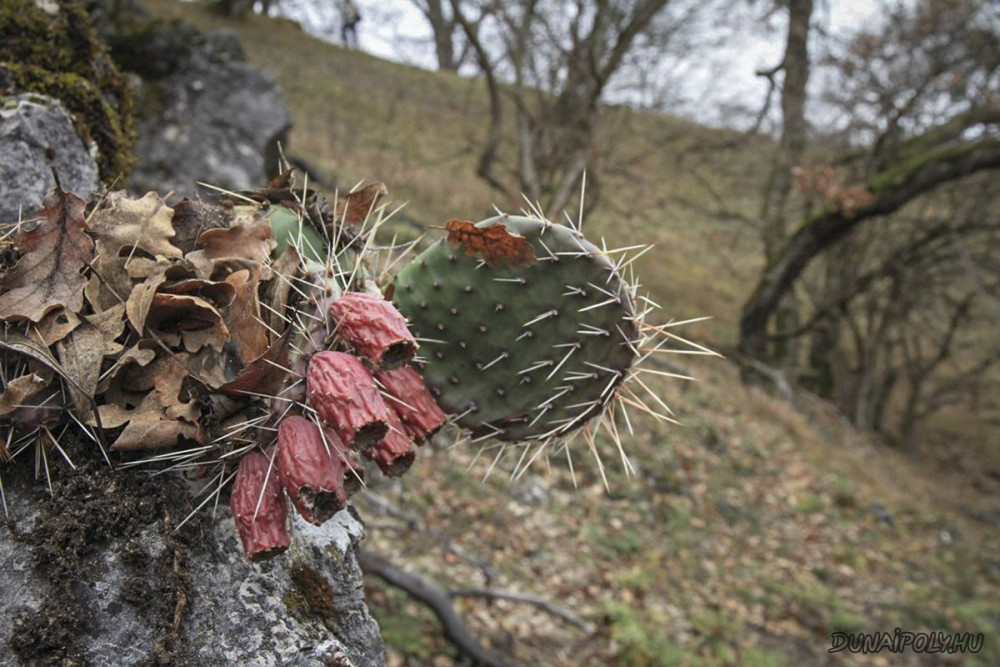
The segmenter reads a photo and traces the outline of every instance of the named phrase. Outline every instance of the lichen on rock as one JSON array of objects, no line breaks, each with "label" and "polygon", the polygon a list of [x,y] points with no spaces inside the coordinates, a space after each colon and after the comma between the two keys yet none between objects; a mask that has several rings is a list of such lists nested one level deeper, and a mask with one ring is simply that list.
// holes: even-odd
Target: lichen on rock
[{"label": "lichen on rock", "polygon": [[343,511],[320,528],[295,520],[291,529],[299,535],[291,552],[263,564],[251,564],[242,557],[224,501],[214,519],[209,511],[196,513],[181,529],[176,528],[193,506],[181,480],[131,471],[113,471],[83,450],[85,443],[63,443],[78,465],[77,471],[64,466],[52,470],[55,495],[31,479],[30,465],[7,469],[4,479],[10,512],[15,521],[0,531],[0,588],[0,645],[15,659],[28,664],[289,664],[302,665],[349,664],[368,667],[384,664],[384,648],[377,625],[365,606],[356,550],[365,530],[354,514]]},{"label": "lichen on rock", "polygon": [[0,100],[19,93],[36,93],[60,100],[73,117],[76,131],[86,144],[94,146],[101,179],[105,181],[125,180],[133,162],[130,151],[136,134],[132,97],[127,80],[109,56],[107,48],[97,36],[82,5],[61,0],[0,0],[0,43],[5,44],[0,59]]}]

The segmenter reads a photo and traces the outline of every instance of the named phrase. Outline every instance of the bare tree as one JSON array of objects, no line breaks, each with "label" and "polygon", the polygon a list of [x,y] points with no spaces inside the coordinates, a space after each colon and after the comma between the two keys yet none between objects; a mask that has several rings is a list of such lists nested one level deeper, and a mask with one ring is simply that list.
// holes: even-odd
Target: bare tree
[{"label": "bare tree", "polygon": [[439,71],[458,71],[469,55],[469,44],[464,38],[464,33],[452,12],[450,3],[446,0],[411,0],[412,4],[417,7],[427,20],[428,24],[431,29]]},{"label": "bare tree", "polygon": [[[782,125],[777,155],[765,188],[760,221],[766,261],[770,263],[776,258],[788,237],[788,205],[793,183],[794,172],[801,162],[807,139],[807,128],[805,112],[810,66],[808,47],[813,0],[787,0],[788,25],[784,55],[777,67],[757,74],[768,78],[770,84],[768,98],[775,86],[775,76],[783,72],[783,80],[780,87]],[[798,322],[798,310],[793,293],[788,293],[777,312],[779,329],[795,328]],[[780,363],[795,355],[794,348],[788,344],[789,338],[774,347],[773,357]]]},{"label": "bare tree", "polygon": [[[762,216],[767,262],[758,285],[742,309],[741,350],[759,359],[776,360],[775,350],[789,349],[788,341],[805,340],[808,355],[785,358],[807,386],[834,400],[856,425],[888,434],[910,448],[916,444],[917,425],[950,404],[978,392],[1000,363],[1000,347],[980,334],[995,327],[998,277],[994,257],[1000,249],[1000,230],[993,212],[1000,201],[1000,189],[987,173],[1000,167],[1000,40],[997,23],[976,0],[953,0],[895,7],[882,29],[862,31],[842,50],[820,65],[832,80],[826,103],[840,109],[837,132],[816,143],[811,165],[802,161],[805,153],[783,94],[784,125],[774,172],[766,190]],[[782,316],[794,292],[803,322]],[[788,48],[782,66],[788,67],[795,21],[790,21]]]},{"label": "bare tree", "polygon": [[[556,216],[568,204],[586,169],[589,175],[588,192],[596,202],[597,166],[594,148],[595,130],[600,122],[601,103],[610,82],[623,66],[628,56],[643,48],[662,49],[670,36],[683,25],[683,15],[665,13],[669,0],[632,0],[624,3],[605,0],[521,0],[506,2],[450,0],[453,16],[463,30],[485,78],[490,98],[489,131],[479,158],[477,173],[515,205],[521,204],[521,193],[542,204],[544,211]],[[500,156],[505,137],[504,113],[512,106],[516,129],[516,159],[512,168],[504,164]]]},{"label": "bare tree", "polygon": [[[842,63],[841,92],[858,92],[844,103],[853,109],[847,129],[853,142],[868,141],[859,149],[850,149],[838,161],[846,172],[859,179],[855,190],[869,193],[849,209],[831,199],[821,211],[805,215],[794,232],[769,261],[755,289],[743,308],[740,330],[741,350],[759,359],[767,358],[768,327],[779,305],[810,263],[862,224],[884,219],[915,199],[979,171],[1000,168],[1000,142],[994,134],[1000,123],[1000,91],[995,90],[1000,49],[995,31],[977,20],[979,3],[962,0],[947,3],[926,2],[912,10],[900,9],[889,25],[910,25],[908,30],[891,27],[883,34],[864,33],[857,38]],[[906,74],[905,78],[886,75],[896,71]],[[856,66],[856,60],[866,60],[865,68]],[[872,61],[872,55],[881,55],[881,63]],[[864,100],[876,100],[866,108]],[[954,72],[954,79],[941,75]],[[962,82],[959,90],[951,82]],[[954,16],[962,8],[962,17]]]}]

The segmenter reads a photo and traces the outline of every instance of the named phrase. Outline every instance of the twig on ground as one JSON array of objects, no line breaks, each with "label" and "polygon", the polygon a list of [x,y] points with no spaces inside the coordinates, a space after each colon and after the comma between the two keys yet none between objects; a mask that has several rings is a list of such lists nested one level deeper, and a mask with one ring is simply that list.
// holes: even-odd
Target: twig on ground
[{"label": "twig on ground", "polygon": [[432,582],[419,576],[403,571],[384,558],[365,550],[359,550],[358,557],[361,567],[364,572],[378,577],[387,583],[403,590],[414,599],[428,606],[440,621],[445,636],[462,654],[487,667],[515,667],[517,663],[509,662],[485,649],[472,634],[453,607],[447,592]]},{"label": "twig on ground", "polygon": [[508,600],[533,605],[576,626],[585,632],[590,633],[593,629],[591,625],[579,617],[543,598],[530,594],[504,590],[471,588],[462,588],[449,591],[449,595],[453,598],[458,597],[475,597]]}]

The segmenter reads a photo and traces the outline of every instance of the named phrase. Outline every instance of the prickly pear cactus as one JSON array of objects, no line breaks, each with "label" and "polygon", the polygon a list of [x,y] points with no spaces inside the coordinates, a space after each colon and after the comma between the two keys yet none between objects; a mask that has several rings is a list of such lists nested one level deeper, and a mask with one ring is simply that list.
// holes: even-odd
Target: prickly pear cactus
[{"label": "prickly pear cactus", "polygon": [[415,336],[424,341],[422,374],[441,407],[476,436],[491,435],[503,440],[543,439],[569,433],[603,411],[637,358],[638,334],[634,296],[609,257],[574,229],[542,219],[504,215],[473,224],[451,221],[449,238],[430,247],[395,277],[393,298],[400,311],[410,319]]},{"label": "prickly pear cactus", "polygon": [[231,507],[248,559],[272,558],[289,547],[289,504],[309,522],[321,523],[343,508],[365,475],[360,458],[370,459],[386,476],[402,475],[415,459],[416,445],[446,422],[423,383],[406,365],[419,349],[403,317],[384,297],[371,269],[371,241],[382,218],[376,211],[385,189],[380,183],[330,202],[315,192],[293,189],[289,171],[263,189],[233,194],[219,205],[184,201],[171,206],[153,192],[138,200],[119,192],[89,203],[59,188],[47,198],[39,218],[0,228],[0,242],[12,245],[0,258],[0,464],[34,451],[37,460],[47,460],[53,450],[70,460],[58,441],[66,429],[80,429],[111,464],[211,471],[205,491],[217,499],[232,479]]}]

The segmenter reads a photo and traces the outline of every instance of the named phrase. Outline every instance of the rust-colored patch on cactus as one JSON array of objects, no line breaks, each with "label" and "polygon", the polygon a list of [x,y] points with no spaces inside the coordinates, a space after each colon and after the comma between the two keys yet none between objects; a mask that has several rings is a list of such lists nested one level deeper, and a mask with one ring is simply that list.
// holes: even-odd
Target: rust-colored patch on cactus
[{"label": "rust-colored patch on cactus", "polygon": [[231,497],[231,509],[248,559],[257,562],[269,559],[287,550],[291,543],[287,525],[287,505],[276,470],[268,471],[270,463],[267,457],[259,453],[250,452],[241,459],[233,486]]},{"label": "rust-colored patch on cactus", "polygon": [[321,420],[330,426],[345,444],[360,451],[372,446],[384,438],[387,431],[388,410],[371,375],[360,360],[346,353],[325,351],[315,355],[310,362],[307,374],[307,395],[309,403],[316,411]]},{"label": "rust-colored patch on cactus", "polygon": [[478,227],[473,222],[454,219],[447,222],[448,241],[450,245],[462,248],[468,256],[481,256],[489,267],[494,268],[501,266],[532,266],[538,261],[533,246],[525,237],[508,232],[506,226],[501,223],[496,223],[487,227]]}]

